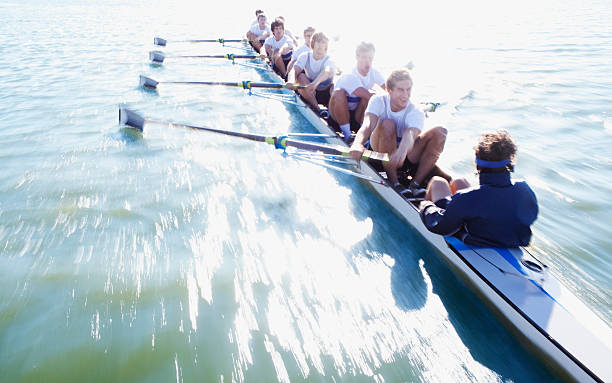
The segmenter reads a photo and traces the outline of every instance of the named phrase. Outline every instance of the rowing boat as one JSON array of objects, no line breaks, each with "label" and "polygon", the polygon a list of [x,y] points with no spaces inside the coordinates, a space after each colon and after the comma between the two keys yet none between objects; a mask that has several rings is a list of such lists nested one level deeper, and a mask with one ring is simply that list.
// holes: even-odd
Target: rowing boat
[{"label": "rowing boat", "polygon": [[[390,187],[382,174],[363,160],[360,169],[364,179],[378,182],[366,182],[403,220],[413,227],[464,280],[489,303],[495,312],[501,315],[519,337],[528,342],[545,363],[551,367],[560,377],[581,382],[612,382],[612,332],[609,326],[596,315],[552,274],[548,272],[548,268],[525,248],[478,248],[470,246],[451,236],[445,237],[429,232],[421,222],[417,201],[407,199]],[[294,110],[302,114],[319,133],[329,135],[337,132],[310,109],[300,98],[296,97]],[[270,69],[262,74],[278,84],[284,84],[283,80]],[[346,143],[337,136],[329,139],[333,145],[346,147]],[[285,88],[283,92],[294,93]]]},{"label": "rowing boat", "polygon": [[[472,247],[451,236],[445,237],[429,232],[421,222],[417,201],[407,199],[386,184],[369,183],[376,193],[401,217],[420,233],[423,238],[471,284],[518,332],[522,338],[526,339],[552,361],[574,380],[582,382],[612,382],[612,332],[609,326],[596,315],[549,272],[547,267],[525,248],[505,249]],[[295,108],[304,116],[319,133],[335,133],[333,129],[298,98],[300,106]],[[360,171],[370,177],[383,179],[380,173],[363,160]],[[282,83],[282,79],[272,71],[267,71],[268,75]],[[347,145],[337,137],[335,144]]]}]

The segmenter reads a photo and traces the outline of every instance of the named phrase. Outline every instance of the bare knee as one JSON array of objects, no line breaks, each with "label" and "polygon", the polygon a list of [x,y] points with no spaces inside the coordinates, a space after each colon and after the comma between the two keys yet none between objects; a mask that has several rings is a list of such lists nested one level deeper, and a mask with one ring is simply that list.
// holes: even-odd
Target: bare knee
[{"label": "bare knee", "polygon": [[447,180],[443,178],[438,176],[434,176],[430,181],[427,187],[426,198],[428,200],[435,202],[441,199],[451,195],[451,188]]},{"label": "bare knee", "polygon": [[469,188],[470,186],[469,182],[464,178],[460,178],[458,179],[454,179],[450,184],[450,189],[453,195],[454,194],[460,190]]},{"label": "bare knee", "polygon": [[433,131],[432,140],[438,145],[443,147],[445,143],[447,135],[448,132],[446,128],[440,126],[436,127],[435,127],[431,130]]}]

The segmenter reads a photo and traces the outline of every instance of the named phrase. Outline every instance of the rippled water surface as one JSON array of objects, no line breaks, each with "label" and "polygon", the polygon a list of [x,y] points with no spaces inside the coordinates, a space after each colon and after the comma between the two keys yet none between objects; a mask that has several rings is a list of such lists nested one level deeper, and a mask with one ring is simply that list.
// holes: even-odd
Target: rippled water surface
[{"label": "rippled water surface", "polygon": [[[150,123],[141,135],[117,124],[118,104],[124,104],[148,116],[222,128],[269,134],[314,131],[292,108],[230,88],[161,85],[158,93],[138,89],[139,73],[161,80],[214,81],[266,80],[259,71],[220,60],[170,60],[161,68],[147,64],[154,35],[170,38],[239,38],[250,25],[255,4],[153,1],[61,1],[0,2],[0,361],[0,382],[89,382],[298,381],[548,381],[557,379],[523,345],[427,244],[362,183],[311,164],[284,157],[267,145]],[[330,51],[345,70],[351,69],[354,45],[363,38],[377,43],[377,66],[385,73],[412,60],[415,80],[414,100],[440,101],[445,105],[428,122],[447,125],[450,133],[441,163],[455,175],[473,177],[472,146],[483,129],[506,128],[520,144],[516,177],[528,179],[539,199],[540,211],[531,248],[573,292],[610,325],[611,321],[612,179],[612,34],[610,34],[611,2],[547,1],[498,5],[479,3],[444,4],[416,3],[397,10],[397,3],[384,2],[365,19],[363,11],[327,4],[324,14],[292,4],[261,3],[271,14],[284,14],[295,34],[310,23],[332,36]],[[218,45],[175,44],[168,44],[167,54],[226,54],[232,49]],[[358,28],[348,21],[366,19]]]}]

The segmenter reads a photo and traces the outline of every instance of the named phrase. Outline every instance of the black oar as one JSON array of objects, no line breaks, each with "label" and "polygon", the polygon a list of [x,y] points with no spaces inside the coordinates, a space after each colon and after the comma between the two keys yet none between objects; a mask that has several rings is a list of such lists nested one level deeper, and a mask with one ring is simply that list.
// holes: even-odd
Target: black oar
[{"label": "black oar", "polygon": [[216,55],[174,55],[166,56],[163,52],[159,51],[149,51],[149,58],[153,63],[162,64],[165,58],[216,58],[227,59],[233,61],[236,59],[256,59],[260,57],[256,55],[238,55],[234,54]]},{"label": "black oar", "polygon": [[169,42],[176,42],[199,43],[214,43],[214,42],[223,44],[227,42],[237,42],[248,41],[245,39],[225,39],[221,38],[217,39],[206,39],[184,40],[167,40],[160,37],[154,37],[154,44],[160,46],[165,46]]},{"label": "black oar", "polygon": [[[137,129],[143,133],[145,122],[150,122],[179,127],[215,133],[247,139],[252,141],[263,142],[274,145],[276,148],[283,149],[290,147],[315,152],[319,152],[330,155],[349,156],[349,148],[344,146],[336,145],[322,144],[291,139],[286,136],[267,136],[249,133],[245,133],[226,130],[190,125],[179,123],[144,118],[135,112],[125,108],[119,108],[119,122],[130,127]],[[389,161],[388,154],[365,150],[362,155],[362,159],[376,159],[382,161]]]},{"label": "black oar", "polygon": [[247,81],[229,82],[219,82],[197,81],[157,81],[146,76],[140,75],[140,86],[150,89],[157,89],[157,84],[169,84],[192,85],[205,85],[222,86],[239,87],[245,89],[259,88],[276,89],[290,89],[292,90],[304,88],[306,86],[298,85],[293,85],[274,83],[263,83]]}]

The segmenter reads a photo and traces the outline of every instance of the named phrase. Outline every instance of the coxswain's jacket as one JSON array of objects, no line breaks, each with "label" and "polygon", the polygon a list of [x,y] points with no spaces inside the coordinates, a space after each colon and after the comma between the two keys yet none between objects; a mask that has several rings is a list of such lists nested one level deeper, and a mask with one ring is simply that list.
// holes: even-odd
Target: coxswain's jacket
[{"label": "coxswain's jacket", "polygon": [[428,230],[441,235],[455,235],[467,244],[484,247],[515,247],[528,245],[532,234],[530,226],[537,218],[538,210],[537,200],[534,193],[526,182],[511,183],[509,171],[500,173],[480,173],[480,186],[459,191],[454,195],[438,201],[435,205],[432,201],[423,202],[421,206],[421,218]]}]

